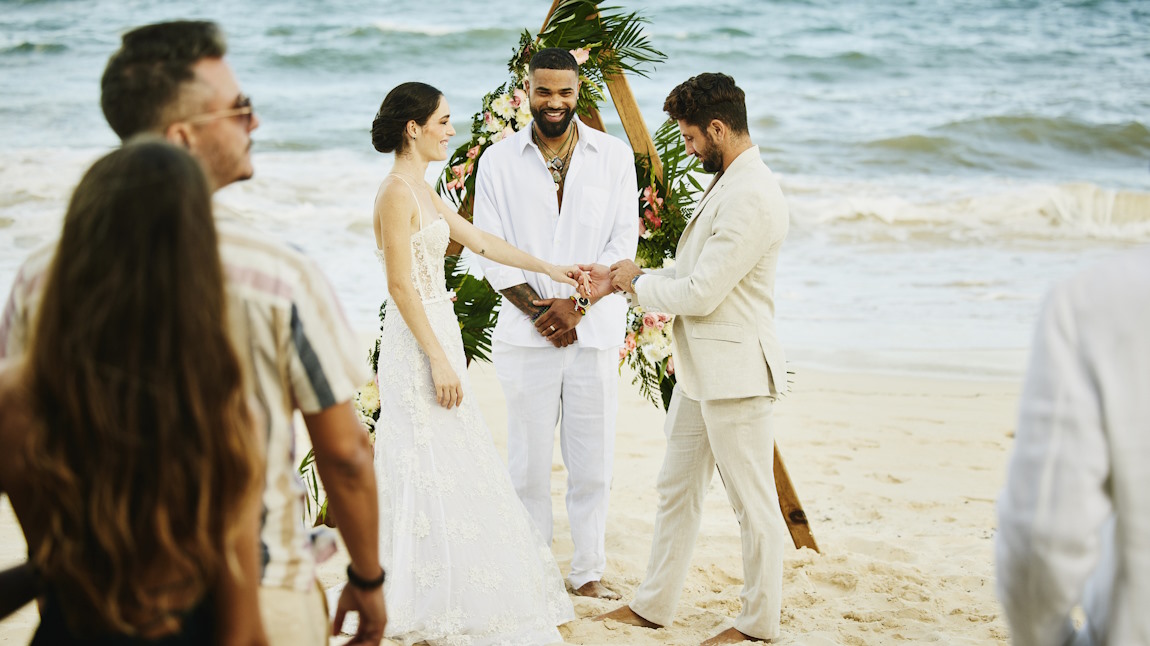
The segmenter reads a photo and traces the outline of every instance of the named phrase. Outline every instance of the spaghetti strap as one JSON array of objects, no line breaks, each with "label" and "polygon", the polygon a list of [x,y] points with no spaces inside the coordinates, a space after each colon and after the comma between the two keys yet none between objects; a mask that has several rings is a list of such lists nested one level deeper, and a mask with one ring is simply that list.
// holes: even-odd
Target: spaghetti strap
[{"label": "spaghetti strap", "polygon": [[406,185],[412,193],[413,197],[416,201],[419,217],[419,223],[418,228],[421,232],[423,228],[422,215],[422,210],[419,198],[414,189],[408,181],[398,174],[393,173],[389,175],[394,177]]}]

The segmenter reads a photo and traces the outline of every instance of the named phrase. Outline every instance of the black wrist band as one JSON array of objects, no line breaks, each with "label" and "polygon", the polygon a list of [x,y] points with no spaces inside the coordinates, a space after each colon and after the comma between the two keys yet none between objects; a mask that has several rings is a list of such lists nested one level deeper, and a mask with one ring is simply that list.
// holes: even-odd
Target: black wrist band
[{"label": "black wrist band", "polygon": [[381,567],[381,574],[375,579],[364,579],[357,575],[353,570],[351,564],[349,564],[346,571],[349,584],[357,588],[365,590],[373,590],[380,587],[384,584],[386,577],[386,571]]}]

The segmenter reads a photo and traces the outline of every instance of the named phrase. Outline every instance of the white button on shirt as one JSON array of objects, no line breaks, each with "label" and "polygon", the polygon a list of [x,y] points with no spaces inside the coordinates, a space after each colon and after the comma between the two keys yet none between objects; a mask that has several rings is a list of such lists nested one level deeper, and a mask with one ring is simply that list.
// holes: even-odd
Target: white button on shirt
[{"label": "white button on shirt", "polygon": [[[497,236],[524,251],[555,264],[599,263],[607,266],[635,256],[638,239],[638,194],[633,153],[627,143],[575,121],[579,138],[571,158],[560,210],[554,182],[528,127],[487,149],[480,159],[475,186],[474,222],[479,228]],[[621,345],[625,334],[626,301],[616,293],[596,302],[577,326],[578,343],[585,347],[604,349]],[[479,264],[496,292],[525,282],[543,298],[569,298],[575,291],[573,287],[553,282],[547,276],[501,265],[480,257]],[[536,331],[531,319],[510,303],[503,304],[492,340],[517,346],[554,347]]]}]

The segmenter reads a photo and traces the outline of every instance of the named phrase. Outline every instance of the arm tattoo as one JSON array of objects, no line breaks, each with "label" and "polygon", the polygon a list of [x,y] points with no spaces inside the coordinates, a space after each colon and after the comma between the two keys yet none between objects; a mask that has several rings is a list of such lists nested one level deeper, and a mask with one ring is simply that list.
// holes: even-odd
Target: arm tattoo
[{"label": "arm tattoo", "polygon": [[486,255],[486,250],[484,247],[482,250],[481,248],[478,252],[479,255]]},{"label": "arm tattoo", "polygon": [[546,307],[533,306],[532,301],[540,298],[536,292],[527,284],[523,283],[505,289],[500,292],[506,300],[514,305],[525,314],[530,317],[534,317],[547,309]]}]

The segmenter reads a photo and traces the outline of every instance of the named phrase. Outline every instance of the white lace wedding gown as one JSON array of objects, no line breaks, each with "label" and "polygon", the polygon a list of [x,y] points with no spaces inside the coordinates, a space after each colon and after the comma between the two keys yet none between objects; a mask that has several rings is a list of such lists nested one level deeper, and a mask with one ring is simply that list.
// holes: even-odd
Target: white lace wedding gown
[{"label": "white lace wedding gown", "polygon": [[387,571],[385,594],[388,607],[387,637],[405,645],[423,641],[433,645],[460,646],[549,644],[562,641],[556,626],[574,618],[573,608],[550,548],[543,541],[518,498],[478,408],[468,377],[459,325],[445,281],[443,259],[449,240],[449,226],[441,217],[424,227],[420,212],[420,230],[411,236],[412,278],[434,331],[463,385],[463,405],[447,410],[437,403],[428,360],[398,311],[391,309],[384,320],[378,370],[381,410],[375,437],[375,467],[380,493],[381,558]]}]

